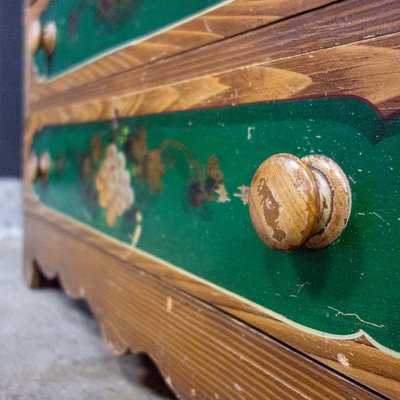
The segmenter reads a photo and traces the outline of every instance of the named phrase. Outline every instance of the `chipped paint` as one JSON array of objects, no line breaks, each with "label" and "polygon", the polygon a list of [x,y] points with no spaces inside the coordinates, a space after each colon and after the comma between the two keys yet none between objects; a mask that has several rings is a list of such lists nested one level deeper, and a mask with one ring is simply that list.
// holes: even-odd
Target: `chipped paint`
[{"label": "chipped paint", "polygon": [[170,376],[166,376],[165,380],[168,386],[172,388],[173,388],[173,384]]},{"label": "chipped paint", "polygon": [[347,368],[350,367],[350,364],[347,358],[344,354],[340,353],[337,356],[337,358],[340,364]]},{"label": "chipped paint", "polygon": [[363,319],[358,315],[355,313],[351,313],[343,312],[337,309],[330,306],[328,306],[328,308],[335,311],[337,316],[341,315],[342,316],[351,316],[356,318],[361,322],[368,325],[374,326],[378,328],[383,328],[386,326],[382,324],[378,324],[371,322],[367,321]]},{"label": "chipped paint", "polygon": [[240,392],[243,392],[244,390],[241,386],[241,385],[235,382],[234,383],[233,385],[236,390]]},{"label": "chipped paint", "polygon": [[247,132],[247,140],[251,140],[252,138],[252,131],[254,131],[255,127],[248,127]]},{"label": "chipped paint", "polygon": [[132,237],[132,241],[131,243],[133,247],[136,247],[139,241],[140,237],[142,233],[142,222],[143,218],[141,213],[139,212],[137,212],[135,219],[137,223],[137,224],[135,227],[134,232]]},{"label": "chipped paint", "polygon": [[231,200],[224,184],[219,184],[217,188],[216,190],[215,188],[215,192],[218,196],[217,202],[219,203],[223,203],[230,202]]},{"label": "chipped paint", "polygon": [[240,191],[238,192],[233,194],[234,197],[240,198],[241,202],[242,200],[243,205],[247,205],[249,201],[249,194],[250,188],[249,186],[242,185],[237,187],[237,189]]},{"label": "chipped paint", "polygon": [[173,299],[171,297],[167,297],[166,304],[166,309],[168,313],[171,313],[173,308]]},{"label": "chipped paint", "polygon": [[301,290],[303,288],[307,285],[311,285],[311,283],[309,282],[305,282],[301,284],[299,284],[297,285],[298,289],[297,293],[299,293]]}]

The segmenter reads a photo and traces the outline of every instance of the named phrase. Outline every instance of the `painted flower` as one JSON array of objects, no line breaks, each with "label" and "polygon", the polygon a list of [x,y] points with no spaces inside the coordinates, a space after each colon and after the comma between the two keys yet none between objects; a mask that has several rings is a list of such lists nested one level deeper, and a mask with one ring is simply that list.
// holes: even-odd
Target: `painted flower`
[{"label": "painted flower", "polygon": [[118,24],[121,24],[128,19],[133,9],[133,0],[101,0],[97,1],[97,5],[96,9],[97,13],[97,17],[102,21],[106,22],[112,25],[118,26]]},{"label": "painted flower", "polygon": [[99,135],[95,135],[91,138],[90,143],[90,153],[91,161],[95,164],[99,161],[100,161],[102,155],[103,149],[103,145],[101,139]]},{"label": "painted flower", "polygon": [[217,202],[219,203],[223,203],[230,202],[231,200],[224,184],[219,184],[215,192],[218,196]]},{"label": "painted flower", "polygon": [[134,201],[134,193],[131,185],[129,172],[125,169],[126,160],[123,153],[119,152],[115,144],[112,144],[107,147],[106,157],[96,177],[96,188],[99,193],[99,203],[101,207],[107,209],[106,220],[108,225],[111,227],[115,226],[116,218],[122,215],[125,211],[131,207]]},{"label": "painted flower", "polygon": [[146,154],[142,163],[142,173],[144,178],[147,182],[151,189],[157,193],[160,193],[162,190],[162,178],[164,174],[164,168],[162,158],[162,154],[161,149],[157,148],[152,150]]}]

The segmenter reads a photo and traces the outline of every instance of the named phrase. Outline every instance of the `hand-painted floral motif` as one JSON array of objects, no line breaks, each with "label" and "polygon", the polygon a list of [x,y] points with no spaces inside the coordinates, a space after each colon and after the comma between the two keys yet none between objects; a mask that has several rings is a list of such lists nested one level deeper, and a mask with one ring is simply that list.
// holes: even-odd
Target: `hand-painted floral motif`
[{"label": "hand-painted floral motif", "polygon": [[[216,155],[210,155],[205,165],[200,162],[186,144],[176,140],[164,140],[154,147],[149,147],[146,129],[143,125],[133,128],[116,118],[107,133],[97,132],[91,135],[83,151],[75,152],[71,149],[53,154],[53,161],[48,151],[41,154],[32,153],[29,157],[27,165],[27,176],[33,181],[40,181],[42,185],[47,184],[51,170],[55,178],[62,179],[69,167],[78,166],[82,194],[90,206],[86,211],[91,214],[91,218],[98,218],[98,213],[104,216],[104,212],[93,205],[98,204],[105,212],[105,219],[108,226],[115,227],[119,216],[126,214],[120,222],[133,227],[132,243],[135,247],[142,233],[142,223],[147,207],[146,200],[151,196],[162,194],[164,176],[172,169],[186,164],[188,172],[187,179],[186,197],[188,205],[198,209],[203,207],[209,202],[225,203],[230,201],[224,182],[224,173],[221,168],[220,161]],[[136,194],[134,188],[137,183]]]},{"label": "hand-painted floral motif", "polygon": [[162,191],[162,178],[164,174],[164,166],[162,160],[162,153],[160,149],[156,148],[146,154],[143,161],[142,166],[142,171],[143,177],[148,183],[150,187],[154,192],[159,193]]},{"label": "hand-painted floral motif", "polygon": [[[78,25],[82,23],[82,15],[89,11],[95,10],[95,16],[102,24],[106,24],[108,27],[113,29],[117,28],[124,23],[130,18],[132,11],[134,11],[133,0],[80,0],[77,7],[69,12],[67,17],[68,25],[68,33],[72,39],[78,32]],[[137,4],[135,4],[135,5],[137,9]]]},{"label": "hand-painted floral motif", "polygon": [[116,217],[120,216],[128,209],[132,206],[134,199],[134,193],[131,185],[131,181],[129,173],[125,168],[126,164],[125,158],[123,153],[119,152],[115,144],[112,144],[107,147],[106,157],[96,177],[96,187],[99,193],[99,203],[101,207],[107,209],[106,220],[108,225],[112,227],[116,224]]},{"label": "hand-painted floral motif", "polygon": [[96,10],[98,18],[103,21],[109,23],[113,25],[117,25],[122,23],[126,21],[129,17],[133,9],[133,0],[101,0],[97,2]]},{"label": "hand-painted floral motif", "polygon": [[218,196],[217,202],[219,203],[223,203],[230,202],[231,200],[227,191],[224,184],[219,184],[217,188],[216,190],[215,188],[215,192]]},{"label": "hand-painted floral motif", "polygon": [[209,201],[217,201],[218,189],[224,182],[224,174],[220,167],[218,158],[215,154],[210,156],[206,166],[201,165],[192,152],[184,143],[174,140],[165,140],[160,143],[158,147],[151,149],[148,148],[146,128],[140,127],[126,137],[122,129],[118,128],[120,133],[114,140],[123,144],[129,161],[135,166],[136,176],[139,179],[145,181],[152,191],[156,193],[162,193],[162,183],[165,172],[173,166],[177,154],[185,158],[192,175],[188,185],[188,200],[190,205],[195,208],[199,208]]}]

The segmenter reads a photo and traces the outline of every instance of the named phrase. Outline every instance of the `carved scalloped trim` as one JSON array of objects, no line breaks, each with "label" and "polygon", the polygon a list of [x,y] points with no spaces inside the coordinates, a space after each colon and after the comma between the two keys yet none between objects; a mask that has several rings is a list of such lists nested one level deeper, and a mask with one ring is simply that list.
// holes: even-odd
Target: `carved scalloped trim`
[{"label": "carved scalloped trim", "polygon": [[129,353],[139,354],[140,353],[147,354],[152,360],[157,367],[164,381],[167,385],[174,393],[178,399],[182,399],[174,389],[171,383],[169,376],[162,371],[161,365],[151,353],[139,348],[128,344],[119,332],[118,328],[111,323],[107,318],[107,314],[95,306],[95,302],[86,293],[84,286],[76,286],[66,278],[61,270],[57,270],[41,263],[30,255],[25,254],[24,259],[24,275],[25,281],[30,288],[38,288],[42,286],[44,281],[58,281],[63,291],[71,298],[75,300],[85,300],[99,325],[100,333],[103,341],[107,347],[114,355],[119,356],[125,355]]},{"label": "carved scalloped trim", "polygon": [[[113,324],[106,309],[97,307],[96,294],[94,298],[77,280],[68,278],[68,268],[57,269],[46,264],[38,263],[35,258],[31,265],[37,273],[42,274],[44,279],[51,280],[57,279],[65,293],[73,299],[83,299],[87,301],[95,317],[99,322],[102,337],[109,349],[116,355],[122,355],[129,352],[147,354],[154,362],[168,387],[174,392],[178,399],[193,397],[197,394],[203,399],[204,390],[201,386],[197,387],[195,382],[186,382],[186,378],[182,380],[180,375],[187,373],[164,357],[164,351],[153,352],[142,345],[134,343],[131,338],[124,338],[119,327]],[[316,374],[323,381],[327,378],[332,383],[320,382],[315,384],[320,388],[312,387],[309,382],[300,382],[297,375],[293,380],[293,376],[287,380],[286,371],[291,369],[290,362],[282,360],[285,373],[267,370],[259,371],[258,358],[266,350],[255,341],[254,346],[262,353],[254,352],[254,360],[250,363],[254,367],[249,375],[244,371],[238,376],[234,373],[232,385],[227,389],[222,383],[220,394],[214,392],[214,399],[220,399],[227,395],[233,400],[247,398],[245,381],[250,379],[249,385],[262,385],[262,379],[277,380],[276,392],[263,391],[260,398],[265,398],[265,393],[272,393],[276,395],[282,391],[279,386],[283,384],[291,392],[302,398],[310,398],[310,392],[314,399],[325,399],[326,393],[331,393],[340,397],[343,393],[356,395],[360,399],[376,399],[375,395],[347,381],[339,382],[342,378],[320,367],[315,365],[311,380],[315,379]],[[240,325],[239,329],[244,331],[240,334],[236,334],[244,344],[248,340],[253,341],[252,335],[259,335],[237,322],[233,322]],[[304,362],[304,372],[301,368],[296,374],[307,375],[309,379],[309,362],[305,357],[302,361],[297,359],[305,356],[295,355],[293,360],[295,368],[298,362]],[[242,354],[240,352],[233,355],[239,365],[227,366],[235,369],[240,365],[246,369],[249,354]],[[166,313],[172,313],[176,303],[180,304],[173,292],[166,299]],[[204,375],[204,385],[208,386],[208,378],[212,383],[213,379],[204,365],[208,369],[208,364],[198,365],[200,375]],[[225,352],[231,352],[229,339],[228,348],[220,344],[220,354],[213,353],[213,357],[224,357]],[[201,362],[206,362],[208,355],[204,356],[200,345],[199,349]],[[224,334],[222,331],[226,328],[223,321],[219,321],[222,336],[216,341],[219,342]],[[183,363],[188,359],[186,354],[178,352],[177,356],[184,359]],[[167,346],[174,346],[173,342],[167,340]],[[221,319],[230,318],[221,313]],[[224,371],[219,379],[225,380]],[[309,387],[303,392],[299,387]],[[169,361],[165,364],[161,361],[163,358]],[[158,321],[153,325],[156,330]],[[268,366],[272,361],[266,360]],[[265,337],[266,342],[272,340]],[[208,323],[216,322],[209,319]],[[198,310],[199,305],[193,305]],[[180,319],[175,324],[181,324]],[[194,372],[189,367],[188,371]],[[253,398],[250,393],[248,398]],[[192,331],[196,331],[195,325]],[[270,349],[269,353],[275,353]],[[276,344],[273,346],[284,346]]]},{"label": "carved scalloped trim", "polygon": [[[93,246],[109,257],[115,258],[125,267],[132,266],[139,268],[140,273],[148,274],[208,303],[248,323],[302,351],[338,370],[369,385],[374,387],[374,373],[386,380],[386,372],[379,371],[379,365],[386,365],[385,370],[391,371],[389,379],[392,385],[400,385],[400,374],[395,372],[399,354],[381,345],[362,330],[350,335],[332,335],[311,329],[295,323],[272,311],[261,307],[178,268],[141,251],[132,248],[108,236],[47,207],[30,198],[26,203],[28,215],[43,220],[54,228],[63,232],[69,236],[72,230],[86,245]],[[126,340],[106,323],[105,334],[106,342],[111,343],[112,350],[118,354],[123,354],[129,347]],[[60,280],[67,293],[76,299],[85,296],[89,303],[93,307],[89,294],[81,286],[70,282],[61,272]],[[104,325],[104,313],[92,307],[93,312],[99,321]],[[50,278],[55,276],[56,271],[42,266],[43,273]],[[376,388],[384,392],[387,384],[378,383]],[[351,365],[341,362],[344,357],[351,358]],[[369,377],[364,374],[365,368],[368,372]]]},{"label": "carved scalloped trim", "polygon": [[112,351],[113,354],[120,356],[126,354],[131,350],[128,344],[124,339],[118,332],[117,328],[111,324],[104,321],[100,325],[100,329],[103,340],[106,344],[108,348]]}]

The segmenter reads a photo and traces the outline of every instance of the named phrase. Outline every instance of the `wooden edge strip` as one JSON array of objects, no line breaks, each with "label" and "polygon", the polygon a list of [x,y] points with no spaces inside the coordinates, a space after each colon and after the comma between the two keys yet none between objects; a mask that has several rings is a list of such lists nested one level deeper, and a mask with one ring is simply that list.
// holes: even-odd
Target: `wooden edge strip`
[{"label": "wooden edge strip", "polygon": [[[33,103],[43,98],[116,74],[177,54],[231,37],[235,35],[261,27],[291,16],[329,4],[338,0],[294,0],[290,1],[284,0],[235,0],[231,3],[224,5],[182,24],[143,41],[138,42],[106,55],[69,73],[65,74],[54,80],[41,82],[37,82],[32,68],[29,74],[30,87],[28,91],[28,103]],[[38,19],[47,6],[48,1],[41,0],[26,9],[26,30],[29,35],[31,24]]]},{"label": "wooden edge strip", "polygon": [[27,269],[34,259],[39,262],[41,271],[49,278],[58,277],[67,294],[73,297],[86,299],[99,322],[106,342],[117,355],[127,351],[144,352],[152,357],[160,369],[167,383],[180,398],[235,399],[347,399],[352,396],[358,399],[375,399],[379,396],[353,383],[272,339],[206,304],[182,292],[138,268],[135,263],[126,263],[126,249],[118,256],[108,252],[108,242],[101,237],[96,237],[76,226],[72,226],[62,217],[31,204],[27,207],[25,261]]},{"label": "wooden edge strip", "polygon": [[33,114],[38,129],[46,125],[73,123],[113,119],[116,113],[121,117],[215,107],[232,106],[241,104],[282,100],[309,99],[329,97],[356,97],[378,107],[382,117],[389,117],[400,110],[400,32],[382,37],[374,38],[360,42],[317,51],[282,60],[271,61],[217,74],[200,77],[171,85],[159,86],[125,95],[106,98],[100,98],[69,104],[63,101],[62,105],[54,104],[53,108],[47,103],[36,110],[37,114]]},{"label": "wooden edge strip", "polygon": [[[60,235],[64,238],[59,243],[63,248],[68,243],[70,235],[79,239],[79,243],[86,249],[92,249],[108,259],[118,260],[118,264],[129,269],[133,266],[159,279],[175,288],[191,295],[253,326],[346,375],[388,396],[396,396],[400,391],[400,378],[399,359],[389,355],[372,346],[367,337],[360,337],[354,340],[329,339],[325,337],[312,334],[278,320],[265,309],[192,275],[180,269],[124,244],[58,213],[40,204],[27,194],[26,205],[26,217],[30,221],[28,225],[35,226],[41,224],[47,226],[43,231],[43,240],[39,239],[35,251],[42,246],[47,250],[43,257],[39,257],[38,261],[44,262],[48,247],[46,238],[50,238],[51,248],[56,252],[61,251],[57,259],[67,260],[74,254],[84,254],[69,247],[66,254],[62,255],[64,251],[54,240],[55,235]],[[27,248],[33,239],[28,231],[28,237]],[[92,259],[86,253],[83,259]],[[82,260],[76,259],[71,264],[75,264]],[[59,272],[65,266],[59,265]],[[75,271],[76,275],[80,275],[79,271]],[[41,237],[35,232],[35,236]]]}]

